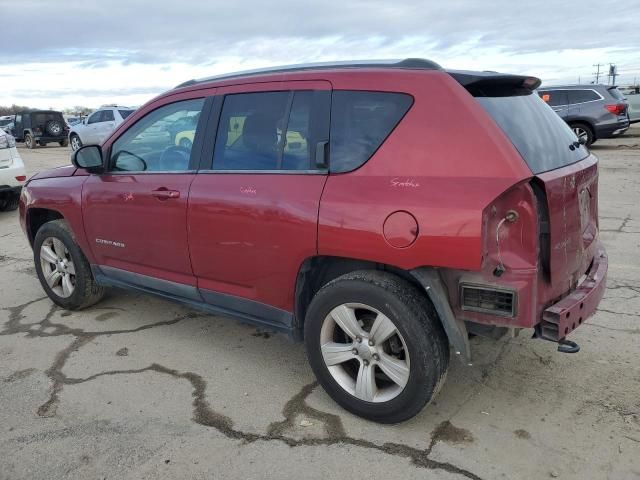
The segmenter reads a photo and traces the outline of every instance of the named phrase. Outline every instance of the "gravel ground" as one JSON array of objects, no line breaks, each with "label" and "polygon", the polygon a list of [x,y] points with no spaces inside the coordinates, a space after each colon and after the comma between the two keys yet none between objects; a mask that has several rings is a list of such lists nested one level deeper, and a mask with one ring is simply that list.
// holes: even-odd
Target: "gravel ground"
[{"label": "gravel ground", "polygon": [[[20,229],[16,212],[0,213],[0,467],[0,479],[286,478],[323,479],[331,478],[530,479],[640,479],[640,143],[640,128],[633,128],[620,139],[597,142],[592,149],[600,158],[600,204],[601,236],[608,249],[610,264],[608,287],[599,311],[570,337],[583,347],[579,355],[558,354],[553,343],[530,339],[531,330],[497,342],[473,338],[474,366],[462,366],[454,358],[447,382],[434,403],[411,421],[395,426],[382,426],[356,418],[337,407],[314,381],[302,347],[282,335],[272,334],[223,318],[208,316],[153,297],[113,290],[103,302],[83,312],[68,312],[55,307],[45,296],[34,273],[32,253]],[[29,172],[68,163],[69,149],[50,146],[32,151],[19,148]]]}]

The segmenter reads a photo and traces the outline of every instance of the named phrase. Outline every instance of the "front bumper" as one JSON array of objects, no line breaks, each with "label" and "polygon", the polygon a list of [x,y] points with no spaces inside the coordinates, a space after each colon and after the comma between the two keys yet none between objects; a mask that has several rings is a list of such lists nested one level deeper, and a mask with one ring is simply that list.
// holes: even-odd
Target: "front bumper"
[{"label": "front bumper", "polygon": [[562,340],[570,333],[585,322],[587,318],[594,314],[605,292],[608,267],[608,259],[604,249],[601,245],[594,258],[593,263],[585,279],[577,287],[561,300],[547,308],[543,311],[542,320],[537,329],[538,335],[544,339],[558,342]]}]

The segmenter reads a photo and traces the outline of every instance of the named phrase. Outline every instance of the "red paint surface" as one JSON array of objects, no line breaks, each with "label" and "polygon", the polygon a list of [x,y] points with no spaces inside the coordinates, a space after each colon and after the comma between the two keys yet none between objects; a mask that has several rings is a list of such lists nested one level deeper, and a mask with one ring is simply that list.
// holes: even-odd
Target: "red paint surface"
[{"label": "red paint surface", "polygon": [[[595,156],[566,168],[538,175],[549,200],[551,254],[550,279],[545,279],[540,265],[538,207],[529,182],[533,175],[508,139],[479,104],[448,74],[438,71],[395,71],[368,69],[268,74],[250,78],[217,81],[178,89],[151,101],[128,118],[103,144],[107,153],[113,140],[148,112],[167,102],[226,93],[288,89],[356,89],[412,93],[415,104],[367,164],[350,173],[327,175],[216,174],[150,175],[87,175],[70,168],[40,175],[27,188],[20,208],[23,221],[26,209],[33,207],[51,208],[65,215],[89,261],[255,300],[292,312],[296,277],[302,261],[317,254],[374,261],[407,270],[423,266],[438,266],[447,284],[453,310],[459,318],[484,323],[531,327],[541,320],[543,310],[573,289],[579,277],[586,272],[599,244],[597,234],[597,166]],[[518,315],[513,319],[460,310],[458,302],[459,281],[492,284],[518,292]],[[126,256],[94,243],[100,236],[127,244]],[[162,187],[180,192],[180,197],[161,201],[151,195],[151,191]],[[497,227],[510,209],[518,213],[517,221]],[[500,260],[506,269],[500,278],[492,274]],[[583,189],[589,190],[588,209],[580,198]],[[409,212],[398,217],[388,217],[396,211]],[[414,234],[409,216],[419,225]]]}]

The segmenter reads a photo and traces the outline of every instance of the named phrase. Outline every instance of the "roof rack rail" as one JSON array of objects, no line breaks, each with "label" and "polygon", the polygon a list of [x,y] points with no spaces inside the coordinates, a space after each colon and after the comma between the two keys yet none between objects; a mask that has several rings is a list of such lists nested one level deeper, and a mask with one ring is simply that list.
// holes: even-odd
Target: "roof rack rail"
[{"label": "roof rack rail", "polygon": [[193,79],[182,83],[175,87],[176,89],[217,80],[246,77],[260,74],[287,73],[310,70],[316,70],[338,68],[385,68],[427,70],[442,70],[441,66],[430,60],[418,58],[407,58],[401,60],[397,59],[389,60],[368,60],[352,61],[311,63],[280,66],[243,71],[219,75],[198,79]]}]

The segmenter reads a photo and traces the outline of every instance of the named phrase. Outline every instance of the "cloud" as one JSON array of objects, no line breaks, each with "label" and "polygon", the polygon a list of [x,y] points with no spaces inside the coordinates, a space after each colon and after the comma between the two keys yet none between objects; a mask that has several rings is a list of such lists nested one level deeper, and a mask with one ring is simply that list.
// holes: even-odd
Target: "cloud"
[{"label": "cloud", "polygon": [[609,7],[596,0],[524,3],[505,0],[482,2],[471,0],[451,0],[444,2],[369,0],[325,0],[321,2],[242,0],[207,2],[199,0],[156,0],[152,3],[133,0],[66,0],[61,8],[51,8],[50,1],[34,0],[19,2],[2,0],[3,38],[11,39],[0,51],[0,104],[14,98],[65,102],[71,95],[92,104],[108,97],[142,100],[191,78],[271,65],[348,59],[426,57],[450,68],[488,69],[539,75],[547,82],[588,79],[593,63],[615,62],[629,81],[634,74],[640,76],[640,57],[637,48],[640,43],[640,8]]}]

